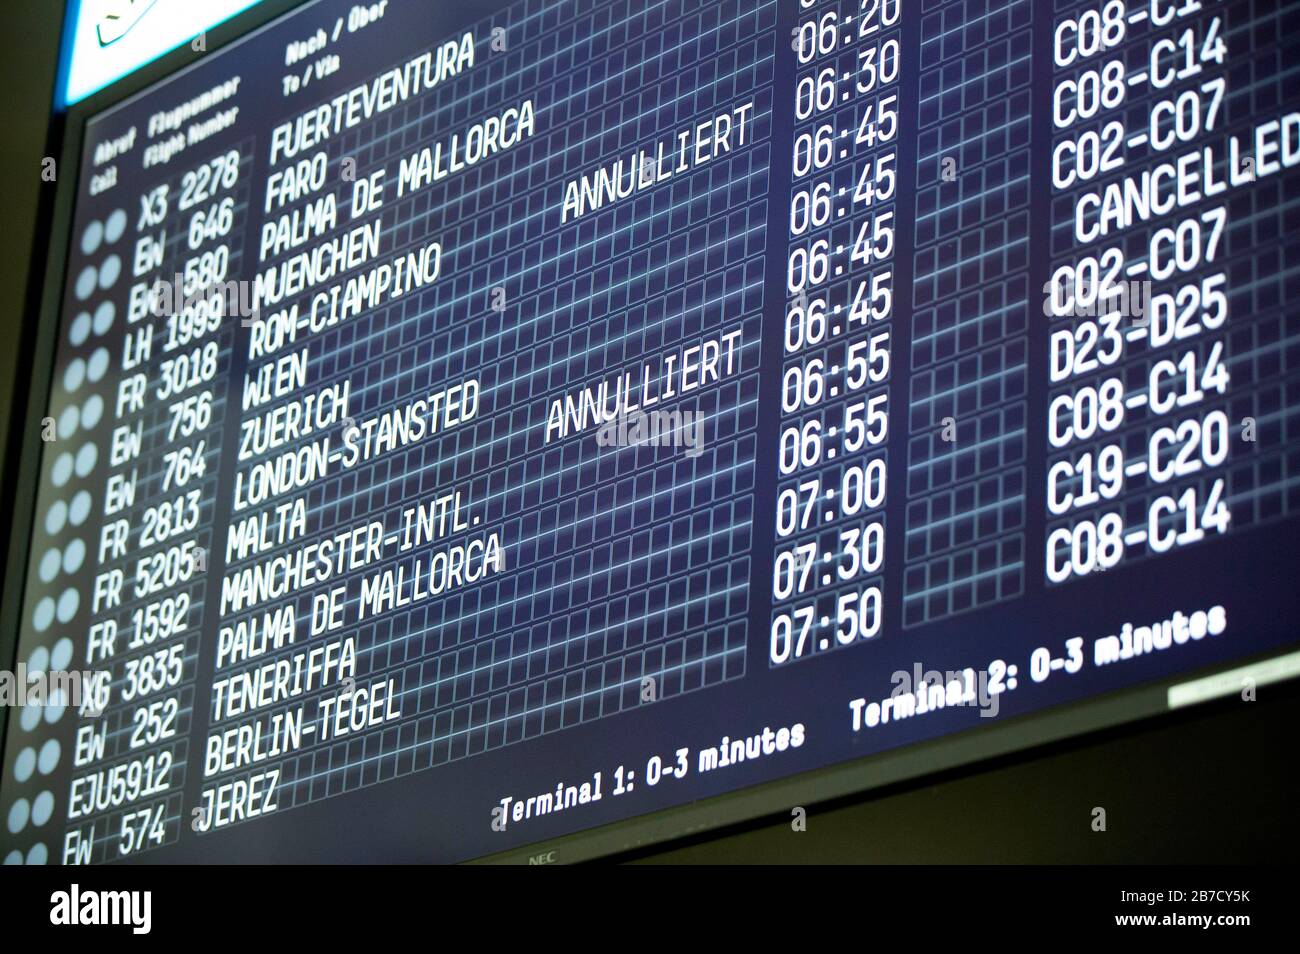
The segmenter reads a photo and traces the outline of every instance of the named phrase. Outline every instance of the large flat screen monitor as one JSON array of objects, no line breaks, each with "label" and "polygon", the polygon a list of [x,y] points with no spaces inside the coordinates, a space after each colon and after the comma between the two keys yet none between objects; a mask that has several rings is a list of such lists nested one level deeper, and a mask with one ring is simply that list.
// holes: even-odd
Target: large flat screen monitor
[{"label": "large flat screen monitor", "polygon": [[0,854],[9,862],[578,860],[842,795],[1253,687],[1295,672],[1300,585],[1300,4],[1278,0],[647,0],[319,0],[259,7],[226,25],[230,41],[183,50],[147,79],[113,87],[71,110],[35,357],[4,594],[9,704],[0,779]]}]

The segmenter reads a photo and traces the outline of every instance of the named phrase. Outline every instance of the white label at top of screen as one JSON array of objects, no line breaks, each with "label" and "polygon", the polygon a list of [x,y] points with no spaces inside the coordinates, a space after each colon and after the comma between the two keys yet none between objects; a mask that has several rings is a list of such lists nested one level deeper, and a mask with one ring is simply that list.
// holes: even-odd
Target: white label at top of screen
[{"label": "white label at top of screen", "polygon": [[66,81],[61,93],[61,106],[71,105],[106,87],[181,45],[192,41],[197,35],[258,4],[260,0],[80,0],[75,0],[69,21],[71,34],[67,52]]}]

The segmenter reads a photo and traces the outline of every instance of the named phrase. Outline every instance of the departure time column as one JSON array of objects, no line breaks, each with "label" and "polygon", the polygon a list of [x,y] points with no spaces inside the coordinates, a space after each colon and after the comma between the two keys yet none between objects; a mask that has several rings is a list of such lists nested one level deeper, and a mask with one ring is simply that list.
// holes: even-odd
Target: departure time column
[{"label": "departure time column", "polygon": [[894,288],[895,212],[902,8],[899,2],[865,5],[802,0],[794,46],[798,65],[786,285],[790,300],[786,310],[782,379],[776,555],[774,559],[770,664],[778,665],[879,636],[884,622],[885,501],[888,481],[889,395]]}]

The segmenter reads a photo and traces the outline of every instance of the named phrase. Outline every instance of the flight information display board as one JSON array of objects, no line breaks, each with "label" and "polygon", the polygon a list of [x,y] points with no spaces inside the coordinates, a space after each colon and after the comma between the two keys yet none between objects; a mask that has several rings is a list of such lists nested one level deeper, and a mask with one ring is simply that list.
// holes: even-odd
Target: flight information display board
[{"label": "flight information display board", "polygon": [[10,715],[2,767],[0,849],[9,862],[473,859],[1170,677],[1266,656],[1296,643],[1300,441],[1300,4],[1278,0],[481,0],[316,0],[86,122],[34,513],[12,689],[29,695]]}]

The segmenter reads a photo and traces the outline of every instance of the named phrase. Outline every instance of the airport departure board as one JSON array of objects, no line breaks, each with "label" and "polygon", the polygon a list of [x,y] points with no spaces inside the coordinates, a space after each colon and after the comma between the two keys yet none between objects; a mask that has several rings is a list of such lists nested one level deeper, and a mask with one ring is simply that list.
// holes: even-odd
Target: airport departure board
[{"label": "airport departure board", "polygon": [[510,851],[941,737],[982,732],[1035,712],[1283,652],[1298,642],[1300,511],[1300,4],[1280,0],[727,0],[316,0],[85,121],[71,228],[53,368],[34,509],[22,517],[21,625],[0,785],[0,851],[7,862],[459,861]]}]

